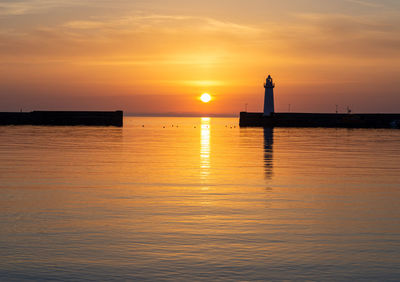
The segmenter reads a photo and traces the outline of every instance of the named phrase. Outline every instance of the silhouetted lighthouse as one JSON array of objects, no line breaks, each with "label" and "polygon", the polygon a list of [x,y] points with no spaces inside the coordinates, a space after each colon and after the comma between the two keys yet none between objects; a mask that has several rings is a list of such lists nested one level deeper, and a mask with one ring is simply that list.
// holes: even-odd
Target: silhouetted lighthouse
[{"label": "silhouetted lighthouse", "polygon": [[266,82],[264,85],[265,90],[264,107],[264,116],[270,116],[273,112],[274,114],[274,89],[275,85],[270,75],[267,77]]}]

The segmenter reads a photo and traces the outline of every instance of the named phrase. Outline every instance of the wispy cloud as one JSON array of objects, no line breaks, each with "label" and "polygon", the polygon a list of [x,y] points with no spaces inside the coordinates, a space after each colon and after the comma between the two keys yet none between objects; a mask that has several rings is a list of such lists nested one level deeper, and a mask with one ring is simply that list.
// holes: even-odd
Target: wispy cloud
[{"label": "wispy cloud", "polygon": [[344,0],[347,2],[353,3],[367,7],[374,8],[381,8],[385,7],[383,3],[379,3],[366,1],[362,0]]},{"label": "wispy cloud", "polygon": [[168,32],[179,32],[180,30],[191,29],[195,31],[210,32],[236,33],[251,34],[260,32],[260,29],[256,27],[228,21],[224,21],[208,17],[190,16],[155,14],[146,14],[138,13],[134,15],[115,18],[111,19],[107,18],[97,18],[92,20],[76,21],[70,21],[63,24],[63,27],[74,29],[100,29],[102,28],[117,29],[121,31],[125,30],[135,30],[137,31],[152,28],[157,28],[161,31]]},{"label": "wispy cloud", "polygon": [[243,33],[252,34],[261,32],[262,31],[258,27],[231,22],[218,20],[210,18],[197,18],[197,20],[206,22],[205,23],[204,28],[208,30],[215,31],[221,31],[237,33]]},{"label": "wispy cloud", "polygon": [[87,20],[79,20],[75,21],[70,21],[63,24],[63,27],[67,28],[76,29],[101,29],[101,28],[109,26],[106,22],[101,21]]},{"label": "wispy cloud", "polygon": [[81,5],[82,3],[81,1],[75,0],[64,1],[60,0],[25,0],[21,1],[6,1],[0,2],[0,16],[14,16],[30,14],[39,13],[50,9]]},{"label": "wispy cloud", "polygon": [[399,60],[398,51],[400,44],[400,20],[381,16],[352,16],[345,14],[298,14],[294,21],[284,27],[276,26],[271,33],[284,41],[291,47],[288,51],[292,54],[307,54],[313,57],[319,56],[327,58],[337,57],[338,58],[348,58],[345,60],[353,60],[359,58],[364,58],[368,61],[387,58],[391,55],[391,60]]}]

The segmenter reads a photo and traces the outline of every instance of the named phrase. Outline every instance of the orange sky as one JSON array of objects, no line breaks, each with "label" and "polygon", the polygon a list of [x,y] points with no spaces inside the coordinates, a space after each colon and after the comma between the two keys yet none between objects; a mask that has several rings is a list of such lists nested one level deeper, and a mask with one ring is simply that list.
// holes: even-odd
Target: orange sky
[{"label": "orange sky", "polygon": [[[399,86],[400,72],[400,1],[347,0],[327,1],[305,0],[294,1],[240,0],[199,1],[185,0],[116,0],[112,1],[66,0],[14,0],[0,2],[0,111],[39,110],[111,110],[120,109],[132,113],[209,113],[235,115],[248,104],[248,111],[262,111],[263,83],[266,76],[271,73],[276,83],[276,111],[287,111],[290,103],[292,111],[334,112],[336,103],[343,112],[348,105],[356,112],[400,112]],[[203,104],[197,99],[205,91],[214,97],[213,103]]]}]

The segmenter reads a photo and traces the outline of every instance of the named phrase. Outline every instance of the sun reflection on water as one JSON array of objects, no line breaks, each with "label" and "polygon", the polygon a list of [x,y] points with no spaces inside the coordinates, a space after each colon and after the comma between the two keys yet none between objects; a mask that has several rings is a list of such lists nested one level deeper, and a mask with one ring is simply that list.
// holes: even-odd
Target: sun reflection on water
[{"label": "sun reflection on water", "polygon": [[200,166],[201,170],[200,172],[200,176],[202,180],[206,180],[208,177],[210,173],[210,118],[201,118],[201,130],[200,151]]}]

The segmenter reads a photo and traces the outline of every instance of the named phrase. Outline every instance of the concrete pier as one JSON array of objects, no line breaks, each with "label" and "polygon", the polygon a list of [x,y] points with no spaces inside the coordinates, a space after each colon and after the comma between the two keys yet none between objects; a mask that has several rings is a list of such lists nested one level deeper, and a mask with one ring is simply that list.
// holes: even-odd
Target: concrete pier
[{"label": "concrete pier", "polygon": [[263,113],[256,113],[240,112],[240,126],[243,127],[312,127],[363,128],[400,128],[400,114],[345,114],[313,113],[274,113],[270,116],[264,116]]},{"label": "concrete pier", "polygon": [[65,126],[76,126],[80,125],[87,126],[110,126],[123,127],[123,111],[34,111],[32,112],[0,112],[0,125],[42,125]]},{"label": "concrete pier", "polygon": [[264,85],[265,90],[264,105],[264,113],[256,113],[240,112],[240,127],[247,127],[316,127],[351,128],[400,128],[400,114],[352,114],[350,110],[347,114],[332,113],[276,113],[274,105],[274,92],[275,84],[273,81],[271,76],[269,74]]}]

